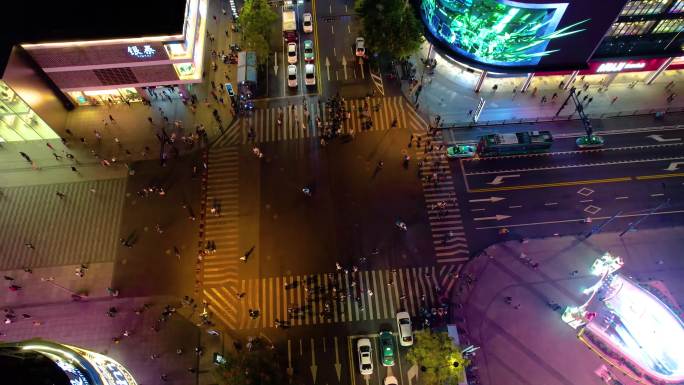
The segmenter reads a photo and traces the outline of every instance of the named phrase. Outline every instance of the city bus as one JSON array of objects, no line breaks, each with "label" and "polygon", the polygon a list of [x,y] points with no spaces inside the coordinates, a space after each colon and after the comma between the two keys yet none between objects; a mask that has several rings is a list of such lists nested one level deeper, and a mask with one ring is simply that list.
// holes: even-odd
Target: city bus
[{"label": "city bus", "polygon": [[477,152],[479,156],[493,156],[523,154],[548,151],[552,145],[553,137],[549,131],[532,131],[528,132],[522,132],[498,134],[490,134],[481,137],[477,147]]}]

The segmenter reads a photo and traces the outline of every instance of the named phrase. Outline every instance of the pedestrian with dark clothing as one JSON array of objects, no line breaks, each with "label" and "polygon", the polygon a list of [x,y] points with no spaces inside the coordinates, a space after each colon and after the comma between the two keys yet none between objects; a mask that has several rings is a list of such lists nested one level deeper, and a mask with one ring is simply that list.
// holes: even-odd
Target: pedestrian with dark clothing
[{"label": "pedestrian with dark clothing", "polygon": [[32,163],[32,161],[30,157],[25,153],[24,152],[20,152],[20,154],[24,159],[30,163]]},{"label": "pedestrian with dark clothing", "polygon": [[77,171],[76,167],[72,166],[71,169],[73,172],[78,173],[78,169]]},{"label": "pedestrian with dark clothing", "polygon": [[64,199],[66,195],[64,193],[57,191],[56,194],[60,199]]}]

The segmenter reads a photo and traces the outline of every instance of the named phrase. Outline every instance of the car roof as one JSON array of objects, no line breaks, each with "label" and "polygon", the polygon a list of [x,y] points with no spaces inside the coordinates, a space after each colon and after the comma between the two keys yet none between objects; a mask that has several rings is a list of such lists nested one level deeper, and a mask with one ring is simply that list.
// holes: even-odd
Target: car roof
[{"label": "car roof", "polygon": [[410,318],[410,316],[408,312],[402,311],[404,312],[398,312],[396,315],[397,318]]},{"label": "car roof", "polygon": [[304,43],[305,47],[309,46],[313,46],[313,41],[311,40],[305,40]]}]

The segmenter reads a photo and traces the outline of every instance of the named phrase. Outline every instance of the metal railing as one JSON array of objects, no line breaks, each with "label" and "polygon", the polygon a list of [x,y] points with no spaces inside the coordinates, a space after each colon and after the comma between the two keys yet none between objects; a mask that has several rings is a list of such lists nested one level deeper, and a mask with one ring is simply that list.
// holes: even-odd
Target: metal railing
[{"label": "metal railing", "polygon": [[[479,121],[476,123],[470,121],[458,122],[443,124],[441,128],[445,129],[452,128],[467,128],[479,126],[491,126],[511,124],[536,123],[541,122],[566,121],[575,120],[579,120],[579,116],[575,113],[569,115],[565,114],[558,116],[550,116],[530,118],[523,118],[496,120]],[[591,119],[600,119],[644,115],[654,115],[657,113],[669,113],[684,112],[684,107],[674,107],[672,108],[657,108],[638,110],[633,110],[613,112],[595,113],[586,114]]]}]

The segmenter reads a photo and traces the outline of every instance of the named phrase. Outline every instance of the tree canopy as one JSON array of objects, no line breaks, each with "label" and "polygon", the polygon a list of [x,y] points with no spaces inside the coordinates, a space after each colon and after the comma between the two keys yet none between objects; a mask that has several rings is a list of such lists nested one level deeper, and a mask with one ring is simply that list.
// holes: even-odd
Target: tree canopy
[{"label": "tree canopy", "polygon": [[405,58],[418,50],[423,40],[423,26],[416,16],[412,7],[404,0],[356,0],[356,12],[361,16],[363,32],[367,48],[373,53],[392,58]]},{"label": "tree canopy", "polygon": [[271,349],[271,345],[260,339],[255,339],[245,348],[237,352],[230,352],[224,356],[225,362],[217,366],[214,373],[217,381],[220,385],[283,385],[286,381],[283,370],[280,367],[278,358],[275,349]]},{"label": "tree canopy", "polygon": [[246,50],[255,51],[257,55],[257,59],[261,64],[265,63],[270,52],[269,35],[273,26],[278,21],[278,16],[269,5],[267,0],[246,0],[240,13],[238,21],[241,29],[242,37],[242,48]]},{"label": "tree canopy", "polygon": [[[424,329],[414,333],[415,342],[413,347],[407,354],[407,360],[413,364],[418,365],[421,369],[421,376],[423,383],[430,385],[435,384],[453,385],[458,384],[462,373],[461,369],[468,365],[469,361],[463,358],[459,348],[453,342],[447,332],[434,332]],[[455,361],[458,365],[454,366]]]}]

